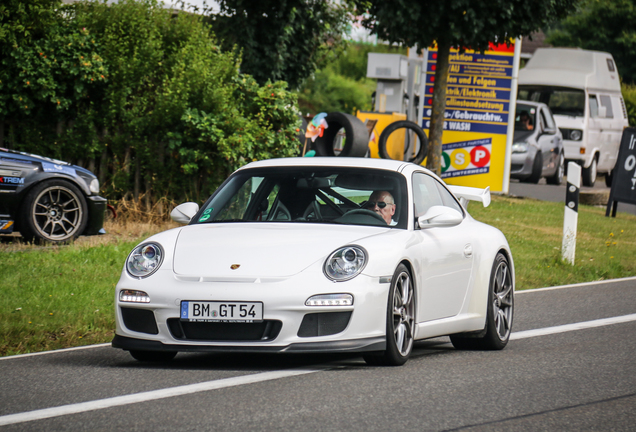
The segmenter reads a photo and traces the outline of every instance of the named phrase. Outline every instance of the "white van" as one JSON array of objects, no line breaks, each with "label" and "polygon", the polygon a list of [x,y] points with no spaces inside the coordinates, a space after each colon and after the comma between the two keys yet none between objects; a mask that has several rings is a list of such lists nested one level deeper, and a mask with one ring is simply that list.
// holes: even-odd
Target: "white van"
[{"label": "white van", "polygon": [[575,161],[582,166],[582,178],[584,186],[593,186],[598,173],[605,174],[606,183],[611,186],[611,173],[616,162],[623,129],[629,125],[625,104],[621,94],[620,79],[612,55],[604,52],[583,50],[576,48],[539,48],[534,54],[525,67],[519,71],[518,99],[545,103],[550,107],[557,125],[562,132],[566,161]]}]

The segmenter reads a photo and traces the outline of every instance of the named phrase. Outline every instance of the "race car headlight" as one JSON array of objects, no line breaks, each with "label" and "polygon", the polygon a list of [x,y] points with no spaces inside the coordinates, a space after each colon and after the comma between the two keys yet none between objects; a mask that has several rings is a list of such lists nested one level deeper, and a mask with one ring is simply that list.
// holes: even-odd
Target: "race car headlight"
[{"label": "race car headlight", "polygon": [[307,299],[305,303],[306,306],[349,306],[353,305],[353,296],[350,294],[341,293],[343,294],[325,294],[315,295]]},{"label": "race car headlight", "polygon": [[126,268],[129,274],[134,277],[141,278],[147,277],[154,273],[162,264],[164,253],[162,247],[156,243],[146,243],[136,247],[130,254],[127,259]]},{"label": "race car headlight", "polygon": [[100,190],[99,183],[98,179],[95,178],[90,182],[89,189],[92,193],[97,194],[98,194]]},{"label": "race car headlight", "polygon": [[336,281],[344,281],[352,279],[360,273],[365,267],[367,260],[367,254],[365,250],[358,246],[347,246],[338,249],[332,253],[326,261],[324,267],[324,274],[330,279]]},{"label": "race car headlight", "polygon": [[122,302],[145,303],[150,303],[150,297],[146,292],[137,290],[121,290],[119,296],[119,300]]},{"label": "race car headlight", "polygon": [[518,143],[514,143],[512,147],[512,153],[526,153],[528,150],[528,144],[525,142],[516,142]]}]

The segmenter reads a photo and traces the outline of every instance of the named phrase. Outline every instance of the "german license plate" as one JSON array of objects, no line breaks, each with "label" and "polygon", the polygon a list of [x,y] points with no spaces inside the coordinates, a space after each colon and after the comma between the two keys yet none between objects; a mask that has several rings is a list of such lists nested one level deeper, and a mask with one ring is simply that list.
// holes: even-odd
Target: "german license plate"
[{"label": "german license plate", "polygon": [[181,301],[181,320],[196,322],[253,322],[262,321],[263,317],[263,302],[240,302],[198,301]]}]

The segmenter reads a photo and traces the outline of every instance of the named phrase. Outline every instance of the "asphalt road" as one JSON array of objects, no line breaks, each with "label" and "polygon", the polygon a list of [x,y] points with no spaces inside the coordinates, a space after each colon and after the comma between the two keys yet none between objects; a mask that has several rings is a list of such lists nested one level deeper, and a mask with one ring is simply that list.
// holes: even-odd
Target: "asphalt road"
[{"label": "asphalt road", "polygon": [[157,365],[139,364],[123,351],[103,346],[0,359],[0,431],[99,431],[128,430],[151,431],[340,430],[355,431],[421,430],[518,431],[555,430],[633,430],[636,419],[636,277],[617,281],[517,293],[512,340],[504,351],[493,352],[456,351],[444,337],[418,343],[410,362],[399,368],[367,367],[358,356],[312,356],[179,354],[172,363]]},{"label": "asphalt road", "polygon": [[[566,194],[566,179],[560,186],[548,185],[543,178],[538,184],[523,183],[515,180],[510,180],[509,194],[514,196],[534,198],[539,200],[564,203]],[[609,193],[610,188],[606,187],[603,177],[599,177],[595,183],[594,187],[581,187],[581,192],[589,191],[598,192],[605,192]],[[619,202],[617,208],[617,213],[622,212],[636,215],[636,205]]]}]

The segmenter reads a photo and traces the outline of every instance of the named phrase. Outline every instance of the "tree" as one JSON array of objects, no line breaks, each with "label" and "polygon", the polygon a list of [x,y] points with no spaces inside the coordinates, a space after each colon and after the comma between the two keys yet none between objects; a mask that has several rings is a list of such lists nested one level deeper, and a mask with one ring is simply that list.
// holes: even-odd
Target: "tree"
[{"label": "tree", "polygon": [[567,46],[609,52],[613,55],[623,82],[631,84],[636,84],[636,22],[636,0],[585,0],[578,12],[569,16],[548,32],[546,42],[556,46]]},{"label": "tree", "polygon": [[252,77],[239,73],[240,57],[234,52],[222,52],[210,28],[198,15],[172,12],[154,0],[121,0],[113,4],[101,1],[75,3],[57,8],[50,22],[40,33],[18,43],[8,56],[0,58],[0,125],[9,124],[8,141],[13,148],[66,160],[90,168],[99,176],[103,194],[112,200],[144,197],[145,210],[160,210],[164,200],[198,200],[209,195],[232,171],[253,160],[297,155],[300,145],[296,138],[299,119],[296,99],[283,82],[257,84]]},{"label": "tree", "polygon": [[491,42],[506,42],[513,38],[527,35],[554,20],[562,18],[571,11],[578,0],[493,0],[485,1],[463,0],[405,0],[397,2],[389,2],[385,0],[354,0],[359,13],[369,12],[362,24],[381,38],[392,43],[396,42],[411,47],[417,45],[418,49],[425,48],[437,43],[438,49],[437,67],[435,75],[427,167],[440,175],[441,170],[442,136],[443,130],[450,48],[457,48],[461,50],[469,48],[484,52]]},{"label": "tree", "polygon": [[230,50],[236,45],[242,52],[241,72],[252,75],[260,84],[280,80],[286,81],[293,90],[317,69],[323,58],[331,51],[339,49],[344,46],[344,34],[350,21],[350,9],[345,5],[338,5],[333,2],[318,0],[219,0],[220,13],[210,16],[212,27],[220,41],[224,50]]}]

